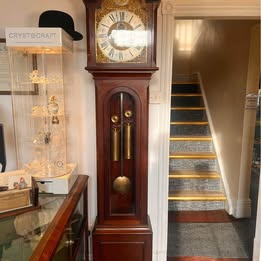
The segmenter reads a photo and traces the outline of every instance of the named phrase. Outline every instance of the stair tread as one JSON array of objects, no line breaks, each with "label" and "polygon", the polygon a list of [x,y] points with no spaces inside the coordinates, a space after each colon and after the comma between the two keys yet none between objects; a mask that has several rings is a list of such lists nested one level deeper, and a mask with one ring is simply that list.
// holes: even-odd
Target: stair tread
[{"label": "stair tread", "polygon": [[212,152],[173,152],[175,153],[170,153],[169,158],[176,158],[180,159],[185,158],[216,158],[216,154]]},{"label": "stair tread", "polygon": [[184,107],[181,106],[177,107],[172,107],[171,110],[205,110],[206,108],[201,106],[195,107],[197,106],[193,107]]},{"label": "stair tread", "polygon": [[179,97],[182,96],[180,97],[185,96],[190,97],[197,96],[201,97],[203,95],[200,93],[175,93],[170,95],[173,97]]},{"label": "stair tread", "polygon": [[172,141],[183,141],[181,140],[188,141],[186,140],[191,141],[211,141],[212,139],[212,137],[210,136],[186,136],[174,135],[176,136],[171,136],[170,139]]},{"label": "stair tread", "polygon": [[171,83],[173,84],[172,85],[178,84],[185,85],[196,84],[197,85],[200,83],[197,81],[175,81]]},{"label": "stair tread", "polygon": [[182,170],[178,171],[173,171],[169,173],[169,178],[212,178],[210,179],[216,178],[214,179],[220,178],[220,176],[218,172],[214,171],[201,171],[185,170]]},{"label": "stair tread", "polygon": [[189,190],[185,190],[181,191],[169,192],[169,200],[200,200],[204,201],[217,200],[226,200],[226,197],[224,193],[219,191],[196,191]]},{"label": "stair tread", "polygon": [[174,125],[208,125],[208,121],[173,121],[169,124]]}]

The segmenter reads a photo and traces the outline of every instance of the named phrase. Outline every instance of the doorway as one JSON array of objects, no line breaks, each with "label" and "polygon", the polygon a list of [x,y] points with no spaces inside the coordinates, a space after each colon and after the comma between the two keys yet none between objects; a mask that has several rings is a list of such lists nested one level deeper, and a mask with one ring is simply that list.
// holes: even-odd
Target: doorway
[{"label": "doorway", "polygon": [[[221,217],[218,223],[225,223],[231,227],[232,234],[227,236],[227,238],[242,240],[241,245],[242,251],[241,256],[236,256],[240,253],[227,253],[227,257],[239,257],[246,258],[252,255],[251,251],[242,235],[246,236],[245,230],[246,226],[245,223],[239,224],[238,220],[232,218],[229,214],[237,218],[249,217],[251,208],[251,201],[249,197],[250,185],[247,189],[241,185],[250,184],[250,174],[242,176],[242,158],[245,153],[245,149],[249,150],[251,143],[253,144],[253,139],[249,140],[251,132],[253,133],[253,129],[249,123],[249,114],[253,115],[253,111],[245,111],[245,98],[249,91],[247,87],[249,80],[249,66],[250,62],[249,58],[251,41],[251,29],[259,21],[246,20],[176,20],[174,52],[173,73],[173,82],[177,81],[190,79],[193,73],[197,73],[200,87],[206,106],[206,113],[208,117],[213,140],[214,149],[217,154],[218,160],[218,166],[227,198],[227,202],[224,208],[228,214],[223,216],[223,222]],[[182,235],[195,233],[199,239],[197,231],[198,227],[195,223],[199,224],[202,231],[202,222],[193,222],[182,222],[187,224],[181,227],[175,224],[173,230],[177,234],[177,230],[181,230],[181,234],[175,239],[175,242],[169,242],[174,239],[169,235],[168,252],[172,254],[179,251],[183,244],[181,240]],[[222,251],[222,245],[216,242],[214,247],[218,248],[219,256],[213,257],[221,257],[227,250]],[[179,252],[179,255],[193,255],[191,247],[184,247],[191,250],[191,252]],[[214,237],[217,237],[217,233],[214,233],[214,228],[209,226],[205,229],[211,230]],[[174,251],[170,250],[172,243],[177,245]],[[170,216],[175,219],[178,215],[177,212]],[[250,236],[253,243],[254,232]],[[200,255],[197,248],[194,252]],[[251,168],[246,171],[251,173]],[[243,129],[247,128],[247,134]],[[184,212],[189,211],[184,208]],[[209,257],[212,253],[207,253]],[[169,229],[171,226],[169,221]],[[252,93],[256,90],[251,90]],[[186,223],[193,223],[193,225]]]}]

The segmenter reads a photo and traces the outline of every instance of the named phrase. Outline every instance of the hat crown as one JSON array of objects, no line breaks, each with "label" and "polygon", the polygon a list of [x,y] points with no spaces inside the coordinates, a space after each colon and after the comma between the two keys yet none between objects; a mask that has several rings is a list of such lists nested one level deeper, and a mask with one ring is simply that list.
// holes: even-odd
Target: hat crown
[{"label": "hat crown", "polygon": [[74,40],[81,40],[83,37],[79,32],[75,31],[74,22],[72,17],[68,14],[64,12],[60,11],[53,10],[49,10],[42,13],[39,18],[39,27],[59,27],[65,30],[73,39]]}]

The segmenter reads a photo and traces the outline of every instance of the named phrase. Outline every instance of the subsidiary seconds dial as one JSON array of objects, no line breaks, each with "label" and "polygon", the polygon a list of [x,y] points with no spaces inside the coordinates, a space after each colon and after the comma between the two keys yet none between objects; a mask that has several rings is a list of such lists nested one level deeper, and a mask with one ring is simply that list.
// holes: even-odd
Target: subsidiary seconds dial
[{"label": "subsidiary seconds dial", "polygon": [[107,13],[99,22],[97,27],[96,32],[97,45],[96,48],[99,48],[102,54],[108,59],[107,62],[128,62],[132,61],[139,56],[143,52],[147,45],[147,33],[144,24],[139,16],[132,12],[125,10],[118,10]]}]

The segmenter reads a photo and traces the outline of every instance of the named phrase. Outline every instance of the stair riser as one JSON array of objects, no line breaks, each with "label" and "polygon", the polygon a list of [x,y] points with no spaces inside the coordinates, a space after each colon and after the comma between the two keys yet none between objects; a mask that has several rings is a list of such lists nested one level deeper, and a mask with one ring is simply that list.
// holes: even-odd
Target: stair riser
[{"label": "stair riser", "polygon": [[169,201],[169,211],[196,211],[215,210],[224,209],[225,207],[225,201]]},{"label": "stair riser", "polygon": [[217,169],[217,164],[216,159],[170,159],[169,164],[169,169],[170,171],[179,170],[190,170],[209,171],[216,171]]},{"label": "stair riser", "polygon": [[185,178],[187,179],[170,179],[169,182],[169,191],[178,191],[185,190],[204,191],[221,191],[222,187],[220,179],[209,179],[203,178],[191,179]]},{"label": "stair riser", "polygon": [[185,136],[209,136],[210,134],[210,130],[208,125],[171,125],[170,130],[170,135],[172,136],[176,135]]},{"label": "stair riser", "polygon": [[170,148],[169,146],[170,152],[213,152],[214,150],[212,141],[170,141]]},{"label": "stair riser", "polygon": [[172,87],[172,91],[173,95],[175,93],[198,93],[200,92],[200,88],[198,84],[173,84]]},{"label": "stair riser", "polygon": [[202,97],[195,96],[189,97],[172,96],[171,101],[171,107],[199,107],[203,106],[203,104]]},{"label": "stair riser", "polygon": [[172,110],[171,115],[171,121],[204,121],[207,119],[206,115],[205,110]]}]

